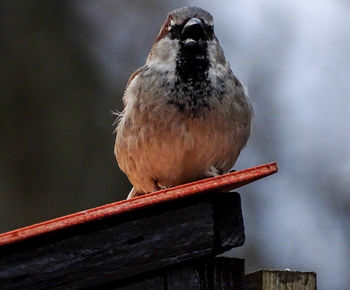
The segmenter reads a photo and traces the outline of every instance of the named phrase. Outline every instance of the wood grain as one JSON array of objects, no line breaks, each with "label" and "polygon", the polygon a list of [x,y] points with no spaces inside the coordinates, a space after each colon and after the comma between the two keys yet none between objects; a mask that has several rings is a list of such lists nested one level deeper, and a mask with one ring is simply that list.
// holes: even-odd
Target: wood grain
[{"label": "wood grain", "polygon": [[244,260],[235,258],[217,257],[211,257],[209,258],[200,259],[185,263],[169,267],[160,271],[151,272],[142,277],[136,277],[132,280],[130,279],[126,281],[108,285],[108,289],[122,290],[137,289],[177,290],[181,289],[202,290],[241,290],[244,282]]},{"label": "wood grain", "polygon": [[312,272],[287,271],[275,270],[261,270],[256,272],[245,275],[245,284],[246,290],[287,290],[291,289],[304,290],[316,290],[317,286],[316,279],[316,273]]}]

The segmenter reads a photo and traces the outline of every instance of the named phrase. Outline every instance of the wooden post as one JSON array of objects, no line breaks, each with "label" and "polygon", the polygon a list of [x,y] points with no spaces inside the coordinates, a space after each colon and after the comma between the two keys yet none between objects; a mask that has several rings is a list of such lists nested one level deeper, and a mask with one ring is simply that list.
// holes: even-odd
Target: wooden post
[{"label": "wooden post", "polygon": [[286,270],[285,271],[275,270],[261,270],[256,272],[245,275],[245,280],[246,290],[286,290],[290,289],[303,290],[316,290],[316,273],[312,272],[302,272]]}]

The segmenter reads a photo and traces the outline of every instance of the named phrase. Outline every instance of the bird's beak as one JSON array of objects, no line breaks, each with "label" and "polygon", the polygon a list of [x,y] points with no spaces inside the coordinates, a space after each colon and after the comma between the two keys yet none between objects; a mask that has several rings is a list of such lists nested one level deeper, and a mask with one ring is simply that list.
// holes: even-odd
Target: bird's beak
[{"label": "bird's beak", "polygon": [[194,44],[201,40],[205,41],[208,38],[206,30],[203,23],[200,19],[196,18],[190,18],[184,26],[181,33],[181,40],[182,40],[187,44],[193,43]]}]

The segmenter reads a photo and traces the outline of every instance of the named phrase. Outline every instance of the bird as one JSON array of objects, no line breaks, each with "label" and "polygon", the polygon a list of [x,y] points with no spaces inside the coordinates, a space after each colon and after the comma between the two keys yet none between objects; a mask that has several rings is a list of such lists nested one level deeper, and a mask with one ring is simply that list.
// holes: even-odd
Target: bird
[{"label": "bird", "polygon": [[242,149],[246,144],[250,134],[253,109],[245,88],[233,73],[214,32],[213,16],[208,12],[198,7],[182,7],[169,12],[152,46],[144,65],[133,73],[128,80],[123,97],[124,110],[118,114],[114,151],[119,167],[127,176],[133,187],[127,199],[186,183],[226,173],[233,167]]}]

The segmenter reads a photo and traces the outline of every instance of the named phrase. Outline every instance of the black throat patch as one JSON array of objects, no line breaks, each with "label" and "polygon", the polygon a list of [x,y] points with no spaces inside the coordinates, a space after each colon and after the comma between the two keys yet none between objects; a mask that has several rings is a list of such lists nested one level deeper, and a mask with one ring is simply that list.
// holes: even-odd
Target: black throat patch
[{"label": "black throat patch", "polygon": [[171,99],[169,103],[176,105],[180,110],[193,116],[199,116],[205,108],[210,109],[209,104],[209,100],[212,94],[212,87],[208,77],[209,63],[206,41],[200,40],[197,45],[191,47],[187,47],[180,41],[180,49],[176,59],[176,80],[172,89],[171,87]]}]

